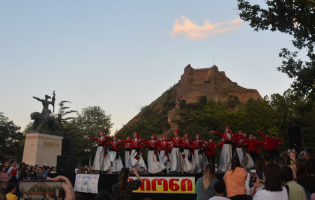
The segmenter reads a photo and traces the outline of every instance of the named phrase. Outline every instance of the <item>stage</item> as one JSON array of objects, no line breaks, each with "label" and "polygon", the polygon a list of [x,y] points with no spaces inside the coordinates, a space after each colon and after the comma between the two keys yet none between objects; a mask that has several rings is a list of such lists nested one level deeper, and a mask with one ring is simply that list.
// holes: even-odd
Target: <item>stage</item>
[{"label": "stage", "polygon": [[[191,200],[196,199],[196,194],[182,193],[177,192],[175,193],[169,193],[170,191],[166,192],[156,193],[133,193],[133,199],[141,200],[148,197],[154,200],[166,200],[170,199]],[[181,180],[179,179],[187,180],[187,178],[194,178],[196,183],[199,178],[203,176],[203,174],[181,174],[181,175],[173,173],[166,174],[139,174],[142,179],[150,179],[150,177],[157,177],[161,180],[165,178],[166,180],[171,178],[175,180],[176,179]],[[106,190],[110,193],[112,193],[111,189],[114,184],[118,182],[119,174],[100,174],[98,185],[98,191]],[[61,174],[49,174],[49,177],[55,177],[61,175],[68,177],[73,185],[74,186],[76,174],[70,174],[65,173]],[[97,194],[85,193],[78,193],[86,200],[92,200]],[[219,172],[215,174],[217,179],[222,180],[225,172]],[[132,173],[129,177],[133,177]],[[193,187],[194,188],[195,183],[193,183]]]}]

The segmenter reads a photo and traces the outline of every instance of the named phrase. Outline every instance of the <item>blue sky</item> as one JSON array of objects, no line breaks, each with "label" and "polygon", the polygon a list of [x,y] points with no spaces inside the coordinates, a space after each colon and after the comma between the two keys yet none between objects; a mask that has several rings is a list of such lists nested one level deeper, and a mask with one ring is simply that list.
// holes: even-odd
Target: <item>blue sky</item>
[{"label": "blue sky", "polygon": [[[224,71],[231,80],[242,86],[257,89],[262,96],[285,92],[293,81],[275,68],[281,65],[281,60],[278,55],[282,47],[292,48],[291,36],[276,32],[254,32],[246,22],[238,21],[237,25],[230,22],[238,19],[237,0],[185,1],[181,0],[163,1],[72,1],[38,1],[27,1],[0,1],[0,68],[1,90],[0,110],[23,129],[30,120],[30,112],[41,111],[41,104],[32,98],[32,96],[43,98],[45,94],[50,94],[56,89],[57,101],[68,100],[72,102],[71,107],[79,111],[87,106],[101,106],[107,114],[111,114],[114,125],[112,132],[119,129],[137,114],[142,106],[149,104],[180,79],[186,65],[191,64],[193,68],[205,68],[213,66],[213,55],[220,71]],[[211,30],[212,25],[218,25],[217,29]],[[262,3],[265,1],[253,0],[254,3]],[[206,37],[191,37],[202,34]],[[221,26],[222,22],[227,22]]]}]

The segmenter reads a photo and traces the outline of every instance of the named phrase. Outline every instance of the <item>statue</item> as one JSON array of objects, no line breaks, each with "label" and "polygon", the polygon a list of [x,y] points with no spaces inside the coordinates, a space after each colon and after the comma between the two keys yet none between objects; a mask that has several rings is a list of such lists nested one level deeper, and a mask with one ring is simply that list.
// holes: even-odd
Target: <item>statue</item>
[{"label": "statue", "polygon": [[50,102],[49,99],[52,98],[48,95],[45,95],[45,99],[41,99],[37,97],[32,97],[35,99],[41,102],[42,102],[43,108],[42,112],[41,113],[37,112],[33,112],[31,115],[31,119],[34,120],[33,126],[32,129],[35,130],[35,129],[39,124],[39,131],[40,131],[43,125],[47,125],[51,130],[55,132],[55,130],[61,131],[59,130],[61,129],[58,123],[58,119],[50,115],[51,111],[50,109],[49,111],[49,105],[51,104],[53,107],[53,111],[54,113],[55,96],[55,92],[54,90],[52,99]]}]

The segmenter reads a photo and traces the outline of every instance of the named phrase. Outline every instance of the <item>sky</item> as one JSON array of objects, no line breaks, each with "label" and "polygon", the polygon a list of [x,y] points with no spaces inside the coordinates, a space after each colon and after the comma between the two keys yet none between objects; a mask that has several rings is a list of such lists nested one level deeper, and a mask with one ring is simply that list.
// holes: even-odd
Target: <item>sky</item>
[{"label": "sky", "polygon": [[[257,89],[262,97],[276,93],[282,93],[290,87],[292,80],[276,69],[283,61],[278,56],[283,47],[293,50],[292,37],[283,33],[266,31],[256,32],[245,22],[238,17],[237,0],[209,0],[189,1],[185,0],[159,1],[142,1],[132,0],[108,1],[100,0],[90,1],[70,0],[64,1],[46,0],[10,1],[0,0],[0,89],[1,93],[0,104],[0,111],[22,129],[31,121],[30,114],[35,111],[41,112],[42,104],[31,97],[35,96],[43,99],[46,94],[51,95],[55,89],[57,103],[63,100],[71,101],[70,108],[80,111],[87,106],[100,106],[107,114],[111,114],[113,124],[112,133],[119,129],[136,115],[144,105],[148,105],[178,81],[188,63],[194,68],[209,68],[214,64],[233,81],[244,87]],[[264,0],[252,0],[251,2],[263,5]]]}]

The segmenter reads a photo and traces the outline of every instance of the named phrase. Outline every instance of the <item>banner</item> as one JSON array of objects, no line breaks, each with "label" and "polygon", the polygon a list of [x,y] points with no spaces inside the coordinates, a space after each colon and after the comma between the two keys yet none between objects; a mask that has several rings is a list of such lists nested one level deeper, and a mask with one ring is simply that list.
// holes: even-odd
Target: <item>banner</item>
[{"label": "banner", "polygon": [[75,181],[75,185],[74,190],[78,192],[91,193],[98,193],[98,188],[99,174],[77,174],[76,177]]},{"label": "banner", "polygon": [[[133,190],[133,192],[140,193],[181,193],[194,194],[195,192],[195,177],[146,177],[144,178],[140,178],[142,179],[142,183],[141,187],[137,190]],[[135,180],[138,178],[130,176],[128,180]]]}]

